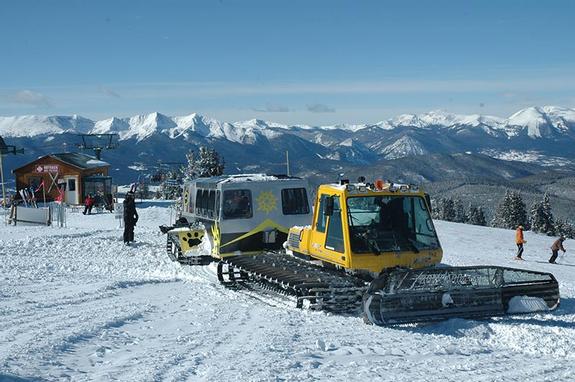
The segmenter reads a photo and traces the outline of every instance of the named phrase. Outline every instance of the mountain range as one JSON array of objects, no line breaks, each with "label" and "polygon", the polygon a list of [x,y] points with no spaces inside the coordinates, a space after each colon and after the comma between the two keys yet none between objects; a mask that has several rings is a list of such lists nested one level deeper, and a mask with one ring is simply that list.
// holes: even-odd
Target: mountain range
[{"label": "mountain range", "polygon": [[[149,173],[161,162],[185,162],[185,153],[202,145],[214,147],[226,159],[226,172],[285,172],[285,152],[289,152],[292,172],[336,173],[351,168],[380,167],[397,159],[417,156],[422,159],[434,155],[452,155],[463,152],[467,155],[534,163],[554,168],[571,164],[575,158],[575,109],[552,106],[524,108],[507,118],[479,115],[459,115],[437,110],[422,114],[406,114],[373,124],[317,126],[279,124],[256,119],[233,123],[223,122],[197,114],[173,117],[155,113],[123,118],[115,117],[96,121],[76,115],[70,116],[22,116],[0,117],[0,135],[10,144],[26,148],[25,156],[6,157],[8,166],[17,166],[38,156],[53,152],[77,151],[77,145],[82,142],[77,133],[117,133],[119,138],[119,149],[103,152],[103,159],[111,163],[119,181],[128,181],[142,174],[142,170]],[[415,178],[421,181],[431,181],[430,177],[413,169]],[[466,172],[466,168],[446,168],[446,176],[451,176],[448,171]],[[506,165],[497,160],[494,165],[504,169]]]}]

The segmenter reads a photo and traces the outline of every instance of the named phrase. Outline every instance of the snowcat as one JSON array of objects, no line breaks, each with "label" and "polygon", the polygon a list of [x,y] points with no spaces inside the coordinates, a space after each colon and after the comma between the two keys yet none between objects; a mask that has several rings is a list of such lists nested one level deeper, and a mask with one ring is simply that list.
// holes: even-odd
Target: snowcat
[{"label": "snowcat", "polygon": [[[184,186],[183,212],[174,226],[160,228],[168,234],[167,245],[169,257],[184,264],[205,264],[217,260],[217,275],[220,282],[228,286],[252,288],[263,287],[294,297],[297,306],[336,312],[355,312],[362,309],[366,321],[380,325],[388,325],[442,320],[453,317],[478,318],[508,314],[554,310],[559,304],[558,282],[552,274],[518,269],[492,266],[452,267],[440,265],[443,254],[431,217],[429,197],[418,186],[379,181],[368,183],[362,177],[355,185],[344,179],[337,184],[325,184],[318,187],[313,210],[308,203],[309,187],[302,178],[256,174],[228,176],[195,180]],[[206,243],[210,244],[211,254],[193,250]]]}]

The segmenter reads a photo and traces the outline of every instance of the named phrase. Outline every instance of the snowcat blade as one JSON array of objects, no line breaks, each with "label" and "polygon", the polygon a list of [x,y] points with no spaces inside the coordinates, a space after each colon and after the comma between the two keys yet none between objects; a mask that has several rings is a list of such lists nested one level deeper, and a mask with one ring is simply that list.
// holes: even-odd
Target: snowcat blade
[{"label": "snowcat blade", "polygon": [[529,313],[554,310],[559,304],[559,292],[558,283],[553,274],[533,271],[492,266],[472,266],[470,267],[452,267],[418,270],[396,269],[385,272],[372,282],[363,300],[363,310],[368,321],[377,325],[389,325],[435,321],[453,318],[480,318],[519,313]]}]

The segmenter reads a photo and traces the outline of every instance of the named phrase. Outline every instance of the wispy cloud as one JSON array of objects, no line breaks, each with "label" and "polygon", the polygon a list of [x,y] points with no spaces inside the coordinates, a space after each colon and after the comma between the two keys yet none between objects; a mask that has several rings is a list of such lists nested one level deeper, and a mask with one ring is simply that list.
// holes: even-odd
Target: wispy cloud
[{"label": "wispy cloud", "polygon": [[36,107],[49,107],[53,106],[53,104],[49,97],[41,93],[29,90],[20,90],[11,95],[8,96],[8,101],[15,103],[35,106]]},{"label": "wispy cloud", "polygon": [[100,86],[99,89],[102,93],[115,98],[122,98],[120,94],[113,90],[109,88],[104,86]]},{"label": "wispy cloud", "polygon": [[285,112],[289,112],[291,111],[289,107],[284,106],[280,105],[273,105],[269,104],[262,108],[252,108],[253,111],[270,113]]},{"label": "wispy cloud", "polygon": [[306,107],[309,112],[316,113],[332,113],[336,111],[335,109],[324,104],[320,104],[318,103],[316,104],[311,104],[306,106]]}]

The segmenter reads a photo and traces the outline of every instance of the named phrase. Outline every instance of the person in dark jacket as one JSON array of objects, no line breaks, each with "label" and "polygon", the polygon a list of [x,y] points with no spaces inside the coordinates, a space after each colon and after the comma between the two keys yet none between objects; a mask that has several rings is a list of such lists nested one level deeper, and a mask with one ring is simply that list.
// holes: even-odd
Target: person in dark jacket
[{"label": "person in dark jacket", "polygon": [[138,216],[135,205],[135,196],[133,192],[128,192],[124,201],[123,202],[124,233],[123,238],[125,244],[129,245],[129,243],[134,241],[134,228],[138,220]]},{"label": "person in dark jacket", "polygon": [[555,264],[558,256],[558,250],[562,250],[564,254],[566,251],[563,246],[563,241],[564,243],[566,237],[562,236],[554,242],[551,248],[552,250],[552,255],[550,259],[549,260],[550,263]]}]

